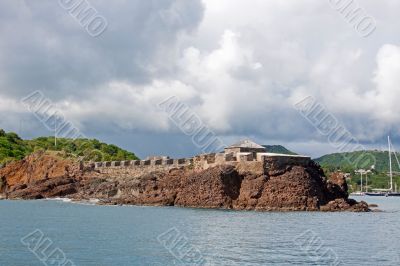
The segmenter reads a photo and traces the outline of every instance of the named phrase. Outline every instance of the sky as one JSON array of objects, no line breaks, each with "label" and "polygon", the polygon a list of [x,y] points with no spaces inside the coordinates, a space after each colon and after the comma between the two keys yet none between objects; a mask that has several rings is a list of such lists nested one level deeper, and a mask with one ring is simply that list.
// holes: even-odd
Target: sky
[{"label": "sky", "polygon": [[343,151],[321,127],[323,121],[297,108],[304,99],[312,99],[313,106],[319,106],[332,121],[332,130],[339,128],[346,131],[353,143],[358,143],[366,148],[385,149],[387,135],[391,135],[394,145],[400,145],[400,29],[398,25],[399,0],[376,1],[372,0],[299,0],[295,1],[249,0],[134,0],[130,1],[82,0],[35,1],[1,0],[0,5],[0,128],[19,133],[24,139],[53,134],[49,127],[24,101],[37,91],[61,116],[84,136],[115,144],[144,157],[151,155],[190,156],[202,152],[205,148],[171,114],[171,108],[163,108],[160,104],[172,100],[184,107],[195,119],[199,125],[226,146],[241,139],[251,139],[261,144],[280,144],[296,152],[316,157],[327,153]]}]

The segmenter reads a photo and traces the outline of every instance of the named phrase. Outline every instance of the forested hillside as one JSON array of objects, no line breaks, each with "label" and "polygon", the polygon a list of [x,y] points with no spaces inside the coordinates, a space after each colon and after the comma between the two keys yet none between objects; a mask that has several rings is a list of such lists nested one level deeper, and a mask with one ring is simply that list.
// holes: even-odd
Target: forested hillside
[{"label": "forested hillside", "polygon": [[[371,151],[357,151],[349,153],[337,153],[325,155],[314,160],[320,164],[324,170],[325,174],[329,175],[332,172],[339,170],[350,174],[348,182],[352,191],[361,191],[361,175],[354,172],[359,168],[353,161],[355,159],[349,160],[346,158],[358,158],[363,156],[366,154],[375,158],[374,163],[375,168],[371,169],[372,164],[364,168],[371,171],[368,174],[363,176],[363,191],[366,191],[366,183],[368,187],[368,191],[375,189],[388,189],[390,186],[390,180],[388,175],[389,169],[389,156],[387,151],[369,150]],[[395,187],[396,184],[400,186],[400,174],[399,176],[400,169],[394,154],[392,154],[392,169],[394,173],[393,182]],[[400,160],[400,155],[398,152],[397,156]]]},{"label": "forested hillside", "polygon": [[0,164],[3,164],[13,160],[19,160],[32,153],[39,150],[50,151],[61,151],[65,153],[65,155],[69,157],[82,158],[87,161],[102,161],[125,160],[134,160],[139,158],[135,154],[122,149],[114,145],[103,143],[95,139],[67,139],[63,138],[57,139],[57,145],[55,145],[54,137],[41,137],[30,140],[23,140],[15,133],[6,133],[4,130],[0,129]]}]

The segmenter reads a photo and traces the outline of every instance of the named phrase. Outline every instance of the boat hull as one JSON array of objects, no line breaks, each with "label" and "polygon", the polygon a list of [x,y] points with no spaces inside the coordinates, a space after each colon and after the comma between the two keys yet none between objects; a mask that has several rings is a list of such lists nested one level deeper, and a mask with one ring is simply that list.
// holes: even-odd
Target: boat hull
[{"label": "boat hull", "polygon": [[364,194],[367,196],[386,196],[387,193],[370,193],[368,192]]},{"label": "boat hull", "polygon": [[392,197],[400,197],[400,193],[398,192],[394,192],[392,193],[388,193],[387,196]]},{"label": "boat hull", "polygon": [[364,194],[367,196],[377,196],[394,197],[400,197],[400,192],[379,192],[373,193],[375,192],[370,193],[372,192],[368,192]]}]

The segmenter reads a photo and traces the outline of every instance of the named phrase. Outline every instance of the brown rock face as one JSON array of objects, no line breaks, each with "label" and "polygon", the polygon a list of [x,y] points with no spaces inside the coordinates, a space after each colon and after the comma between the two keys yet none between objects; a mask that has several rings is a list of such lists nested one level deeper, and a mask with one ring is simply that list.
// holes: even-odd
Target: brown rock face
[{"label": "brown rock face", "polygon": [[73,178],[65,177],[58,177],[56,178],[39,180],[27,185],[26,184],[15,186],[8,191],[8,197],[11,198],[36,199],[58,197],[64,197],[77,192],[76,183]]},{"label": "brown rock face", "polygon": [[343,173],[339,172],[335,172],[330,176],[326,186],[328,191],[328,195],[330,195],[330,198],[328,198],[329,201],[333,200],[337,198],[342,198],[347,199],[349,195],[348,192],[348,188],[347,184],[346,179]]},{"label": "brown rock face", "polygon": [[272,169],[264,174],[256,176],[250,174],[245,176],[243,182],[237,207],[241,209],[277,210],[318,210],[320,202],[324,200],[323,189],[323,182],[319,175],[311,168],[310,169],[298,166],[289,167],[283,171]]},{"label": "brown rock face", "polygon": [[364,203],[358,203],[348,198],[346,181],[342,175],[334,174],[327,182],[320,167],[311,161],[304,165],[274,163],[265,165],[260,162],[248,163],[239,163],[235,165],[214,167],[206,170],[196,170],[187,168],[156,172],[139,176],[126,176],[122,177],[109,175],[105,176],[90,168],[84,169],[77,163],[44,154],[40,154],[10,165],[0,170],[3,187],[2,192],[6,192],[8,198],[36,199],[54,197],[68,197],[78,200],[95,198],[100,199],[102,204],[128,204],[147,205],[182,206],[204,208],[221,208],[247,210],[286,211],[315,211],[319,210],[328,211],[348,210],[355,211],[368,211],[368,205]]},{"label": "brown rock face", "polygon": [[346,200],[343,198],[339,198],[329,202],[329,203],[323,206],[321,206],[321,211],[342,211],[344,210],[348,211],[361,212],[365,212],[370,211],[369,207],[367,203],[363,201],[359,202],[359,203],[354,200],[350,199],[351,200]]},{"label": "brown rock face", "polygon": [[86,169],[83,169],[78,162],[62,158],[61,155],[55,152],[38,152],[28,156],[22,160],[10,163],[5,167],[0,169],[0,181],[1,179],[0,193],[6,198],[14,199],[18,198],[27,199],[37,199],[55,197],[64,197],[73,194],[77,192],[79,182],[84,176]]},{"label": "brown rock face", "polygon": [[22,160],[11,163],[5,167],[0,169],[0,179],[3,180],[4,185],[3,190],[6,186],[11,187],[20,185],[33,183],[36,181],[54,178],[64,176],[72,176],[79,173],[79,164],[75,162],[63,158],[56,153],[50,153],[38,152],[28,156]]}]

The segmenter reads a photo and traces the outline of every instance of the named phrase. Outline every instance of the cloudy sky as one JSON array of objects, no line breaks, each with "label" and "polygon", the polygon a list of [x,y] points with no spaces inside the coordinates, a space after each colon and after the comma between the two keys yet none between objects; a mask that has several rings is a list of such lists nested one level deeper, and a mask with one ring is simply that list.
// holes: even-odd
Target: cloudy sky
[{"label": "cloudy sky", "polygon": [[202,150],[180,128],[158,104],[169,97],[175,97],[200,119],[204,126],[227,144],[243,138],[250,138],[262,144],[281,144],[295,151],[313,156],[337,151],[337,147],[294,107],[296,103],[310,96],[358,141],[368,148],[382,148],[389,133],[400,148],[400,37],[399,18],[400,0],[373,1],[315,0],[280,1],[266,0],[141,0],[124,1],[89,0],[82,3],[97,17],[98,24],[89,17],[85,20],[73,6],[83,0],[38,1],[0,0],[0,128],[18,133],[27,138],[53,134],[26,107],[20,100],[35,91],[39,91],[75,126],[86,136],[119,145],[143,157],[154,154],[181,156],[193,155]]}]

